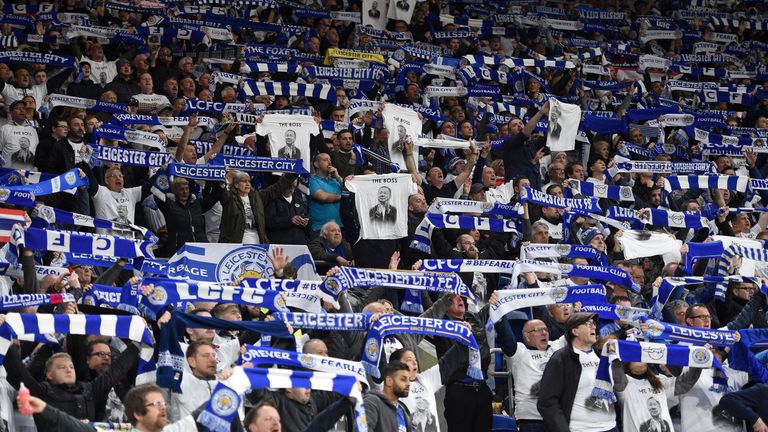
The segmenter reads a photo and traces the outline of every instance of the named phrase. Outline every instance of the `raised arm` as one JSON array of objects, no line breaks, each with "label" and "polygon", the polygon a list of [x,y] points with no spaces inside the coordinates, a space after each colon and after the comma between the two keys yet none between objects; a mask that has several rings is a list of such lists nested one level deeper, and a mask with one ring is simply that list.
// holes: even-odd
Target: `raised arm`
[{"label": "raised arm", "polygon": [[549,107],[549,101],[547,101],[537,113],[533,115],[523,128],[521,132],[522,133],[527,136],[530,136],[533,131],[538,123],[541,119],[543,117],[548,115]]}]

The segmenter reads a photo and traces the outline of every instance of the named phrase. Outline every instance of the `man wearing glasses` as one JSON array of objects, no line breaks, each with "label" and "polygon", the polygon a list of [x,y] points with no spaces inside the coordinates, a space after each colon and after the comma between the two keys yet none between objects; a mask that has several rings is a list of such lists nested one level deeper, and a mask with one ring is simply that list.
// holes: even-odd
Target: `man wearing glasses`
[{"label": "man wearing glasses", "polygon": [[579,312],[570,316],[566,323],[566,346],[554,353],[546,365],[541,381],[539,397],[537,408],[543,419],[546,431],[617,432],[615,410],[614,405],[607,403],[597,404],[591,393],[594,386],[596,373],[599,362],[599,355],[592,349],[597,341],[597,314]]},{"label": "man wearing glasses", "polygon": [[[714,369],[703,369],[697,382],[689,392],[680,396],[681,430],[702,431],[716,430],[734,432],[743,430],[741,425],[735,425],[723,418],[711,415],[712,410],[719,402],[724,393],[712,392]],[[685,324],[690,327],[709,329],[712,328],[712,315],[705,304],[699,303],[690,306],[687,310],[685,316]],[[728,392],[739,390],[748,381],[748,375],[744,372],[736,371],[724,365],[728,383]],[[710,347],[716,358],[723,362],[723,353],[718,349]]]},{"label": "man wearing glasses", "polygon": [[518,342],[512,329],[511,321],[512,315],[508,314],[495,324],[499,345],[506,356],[510,357],[509,369],[514,381],[514,401],[515,411],[514,415],[517,420],[518,427],[521,432],[539,431],[544,430],[544,422],[536,407],[541,379],[547,363],[554,353],[565,345],[565,338],[562,337],[555,341],[549,342],[549,330],[543,321],[534,319],[526,322],[522,330],[523,342]]}]

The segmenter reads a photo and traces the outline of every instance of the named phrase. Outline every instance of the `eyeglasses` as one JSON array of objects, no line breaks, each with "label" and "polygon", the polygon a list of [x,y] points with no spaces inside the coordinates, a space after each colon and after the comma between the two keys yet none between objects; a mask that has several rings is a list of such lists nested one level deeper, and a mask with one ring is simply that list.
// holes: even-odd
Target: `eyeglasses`
[{"label": "eyeglasses", "polygon": [[691,316],[690,319],[696,319],[704,321],[711,321],[712,318],[711,315],[698,315],[694,316]]},{"label": "eyeglasses", "polygon": [[596,328],[597,326],[595,322],[593,321],[588,321],[581,325],[584,325],[591,328]]},{"label": "eyeglasses", "polygon": [[543,334],[548,333],[548,328],[544,327],[541,328],[535,329],[533,329],[526,332],[527,333],[536,333]]},{"label": "eyeglasses", "polygon": [[167,406],[165,400],[158,400],[144,405],[145,407],[149,407],[152,406],[159,409],[160,407],[164,408]]},{"label": "eyeglasses", "polygon": [[112,353],[110,352],[97,352],[89,354],[91,356],[97,356],[101,358],[110,358],[112,357]]},{"label": "eyeglasses", "polygon": [[734,290],[737,289],[746,291],[750,292],[754,292],[753,293],[757,291],[757,288],[752,286],[748,287],[738,287],[734,288]]}]

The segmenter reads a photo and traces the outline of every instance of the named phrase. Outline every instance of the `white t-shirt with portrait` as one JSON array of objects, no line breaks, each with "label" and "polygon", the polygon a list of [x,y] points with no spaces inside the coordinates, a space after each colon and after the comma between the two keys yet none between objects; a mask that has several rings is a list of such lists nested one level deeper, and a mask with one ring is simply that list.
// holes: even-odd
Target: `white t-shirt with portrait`
[{"label": "white t-shirt with portrait", "polygon": [[657,393],[652,387],[649,381],[645,379],[637,379],[631,376],[627,376],[628,384],[624,391],[618,393],[618,398],[622,406],[623,420],[623,432],[673,432],[672,421],[669,411],[668,399],[674,397],[674,390],[676,378],[659,375],[664,388]]},{"label": "white t-shirt with portrait", "polygon": [[440,370],[438,364],[429,369],[418,374],[415,380],[411,382],[408,398],[402,398],[398,401],[406,406],[411,414],[411,424],[414,430],[421,431],[440,431],[439,420],[437,409],[437,405],[435,394],[442,386]]},{"label": "white t-shirt with portrait", "polygon": [[35,152],[39,142],[39,138],[35,128],[27,125],[17,125],[13,123],[9,123],[0,128],[0,145],[2,145],[2,156],[5,161],[4,167],[23,170],[35,170],[34,163]]},{"label": "white t-shirt with portrait", "polygon": [[113,192],[106,187],[100,185],[98,191],[93,197],[96,217],[115,222],[133,224],[135,216],[135,207],[137,203],[141,201],[142,187],[124,188],[119,192]]},{"label": "white t-shirt with portrait", "polygon": [[366,175],[356,176],[345,183],[346,188],[355,195],[355,205],[361,227],[361,239],[398,239],[408,236],[408,197],[418,191],[418,187],[413,182],[410,174],[387,174],[385,175]]},{"label": "white t-shirt with portrait", "polygon": [[515,354],[509,358],[509,368],[514,380],[514,386],[515,418],[527,420],[543,420],[537,408],[538,397],[532,391],[533,386],[539,383],[547,363],[554,352],[565,346],[565,339],[564,336],[550,343],[546,350],[537,350],[528,348],[525,344],[518,342]]},{"label": "white t-shirt with portrait", "polygon": [[604,403],[600,409],[591,405],[591,397],[595,382],[597,369],[600,361],[599,357],[592,349],[588,353],[575,349],[573,350],[578,354],[581,365],[581,372],[578,386],[571,412],[569,427],[571,432],[599,432],[608,431],[612,429],[616,426],[614,405],[610,403]]}]

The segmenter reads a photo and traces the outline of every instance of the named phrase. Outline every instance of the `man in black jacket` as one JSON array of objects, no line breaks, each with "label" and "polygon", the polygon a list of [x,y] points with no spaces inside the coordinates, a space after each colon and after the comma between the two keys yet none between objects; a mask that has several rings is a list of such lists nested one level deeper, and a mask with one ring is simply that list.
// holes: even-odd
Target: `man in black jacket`
[{"label": "man in black jacket", "polygon": [[[465,370],[459,370],[446,380],[445,409],[445,416],[449,432],[458,431],[490,431],[492,424],[492,392],[484,381],[477,381],[468,377]],[[484,306],[478,313],[471,313],[466,311],[466,298],[454,295],[443,319],[458,321],[470,324],[472,332],[480,349],[481,361],[481,369],[486,372],[490,364],[490,353],[484,325],[488,322],[489,305]],[[438,358],[442,358],[450,348],[459,343],[451,339],[438,337],[433,340]]]},{"label": "man in black jacket", "polygon": [[567,432],[573,429],[586,430],[597,432],[610,432],[617,431],[616,426],[615,412],[613,404],[600,404],[598,399],[591,398],[591,394],[600,357],[592,349],[597,340],[597,315],[588,313],[577,313],[570,316],[566,322],[566,346],[554,353],[547,364],[542,377],[537,408],[543,419],[547,432]]},{"label": "man in black jacket", "polygon": [[113,91],[117,94],[118,102],[124,103],[128,103],[132,95],[139,93],[139,89],[137,81],[133,76],[133,68],[130,62],[124,59],[120,59],[116,61],[116,66],[118,74],[111,82],[104,87],[105,91]]}]

